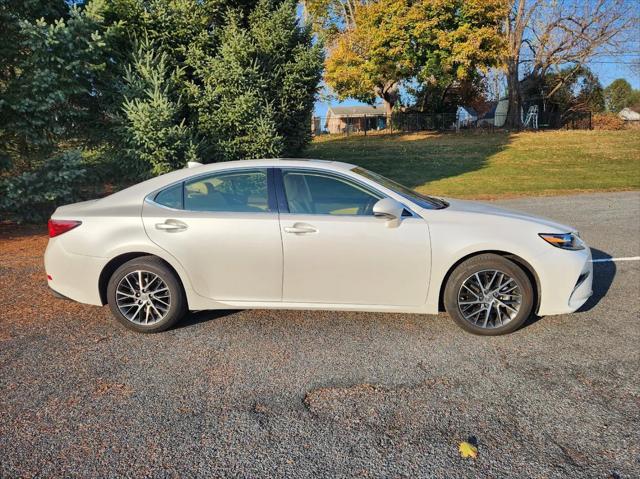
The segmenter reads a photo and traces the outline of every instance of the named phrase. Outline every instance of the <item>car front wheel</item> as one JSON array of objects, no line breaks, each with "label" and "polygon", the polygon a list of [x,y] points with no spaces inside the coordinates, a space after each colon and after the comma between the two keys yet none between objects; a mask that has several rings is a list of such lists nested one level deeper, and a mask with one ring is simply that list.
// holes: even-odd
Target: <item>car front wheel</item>
[{"label": "car front wheel", "polygon": [[534,292],[530,279],[520,266],[506,258],[495,254],[483,254],[471,258],[458,265],[450,276],[445,288],[444,305],[450,316],[465,330],[478,335],[496,335],[505,334],[516,330],[526,321],[532,312],[534,301]]},{"label": "car front wheel", "polygon": [[186,313],[186,302],[184,293],[180,283],[174,272],[160,259],[152,256],[144,256],[129,261],[120,266],[112,275],[108,284],[107,292],[108,302],[111,310],[116,319],[128,328],[139,332],[148,333],[160,332],[169,328],[179,321]]}]

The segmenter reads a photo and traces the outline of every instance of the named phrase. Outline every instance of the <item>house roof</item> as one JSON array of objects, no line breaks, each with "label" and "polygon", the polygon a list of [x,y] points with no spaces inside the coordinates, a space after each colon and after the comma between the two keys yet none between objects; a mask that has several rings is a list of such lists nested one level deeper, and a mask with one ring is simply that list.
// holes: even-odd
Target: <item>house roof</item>
[{"label": "house roof", "polygon": [[478,115],[474,108],[470,106],[466,106],[462,105],[457,108],[459,108],[465,110],[469,115],[477,117]]},{"label": "house roof", "polygon": [[482,115],[481,114],[481,119],[491,119],[495,117],[495,113],[498,105],[498,102],[494,101],[493,102],[489,102],[489,106],[490,106],[489,110],[487,111]]},{"label": "house roof", "polygon": [[374,115],[385,115],[384,107],[381,105],[359,105],[357,106],[330,106],[327,111],[327,116],[331,115],[336,116],[351,116]]}]

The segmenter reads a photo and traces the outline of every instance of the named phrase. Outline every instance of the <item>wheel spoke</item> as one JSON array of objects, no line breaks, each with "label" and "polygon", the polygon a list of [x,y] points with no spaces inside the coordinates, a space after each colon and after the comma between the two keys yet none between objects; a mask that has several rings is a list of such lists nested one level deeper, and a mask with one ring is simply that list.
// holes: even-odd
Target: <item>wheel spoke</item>
[{"label": "wheel spoke", "polygon": [[164,300],[156,296],[153,299],[158,302],[162,303],[164,306],[169,307],[169,303],[165,302]]},{"label": "wheel spoke", "polygon": [[487,291],[491,291],[491,287],[493,284],[495,279],[498,274],[498,271],[494,271],[493,276],[492,276],[490,281],[489,282],[485,287],[486,292]]},{"label": "wheel spoke", "polygon": [[153,303],[151,303],[150,306],[155,312],[160,319],[163,316]]},{"label": "wheel spoke", "polygon": [[471,319],[476,316],[480,314],[483,310],[484,309],[480,308],[478,310],[473,313],[469,314],[471,315],[466,316],[466,319]]},{"label": "wheel spoke", "polygon": [[514,308],[506,303],[498,300],[499,304],[505,307],[505,308],[510,310],[517,314],[518,310]]},{"label": "wheel spoke", "polygon": [[147,282],[145,289],[147,289],[147,290],[159,279],[158,276],[154,276],[151,280]]},{"label": "wheel spoke", "polygon": [[155,295],[159,293],[160,292],[168,291],[168,288],[164,287],[153,291],[150,291],[149,294],[153,294]]},{"label": "wheel spoke", "polygon": [[138,315],[144,306],[143,304],[140,304],[132,316],[132,319],[135,319]]},{"label": "wheel spoke", "polygon": [[500,306],[498,303],[494,303],[494,304],[496,311],[496,317],[499,322],[501,327],[503,324],[503,322],[500,310]]},{"label": "wheel spoke", "polygon": [[130,290],[130,291],[134,292],[136,291],[135,289],[130,282],[128,276],[126,276],[125,279]]},{"label": "wheel spoke", "polygon": [[463,287],[469,291],[471,293],[477,298],[479,299],[480,297],[480,295],[479,295],[471,289],[470,288],[470,287],[465,284],[463,284]]},{"label": "wheel spoke", "polygon": [[475,277],[477,285],[480,289],[480,290],[483,295],[486,294],[486,293],[479,276],[478,273],[475,273]]},{"label": "wheel spoke", "polygon": [[486,329],[490,316],[491,312],[491,307],[487,307],[483,325]]},{"label": "wheel spoke", "polygon": [[116,291],[116,294],[122,296],[129,298],[137,299],[136,298],[136,296],[132,294],[125,293],[121,291]]}]

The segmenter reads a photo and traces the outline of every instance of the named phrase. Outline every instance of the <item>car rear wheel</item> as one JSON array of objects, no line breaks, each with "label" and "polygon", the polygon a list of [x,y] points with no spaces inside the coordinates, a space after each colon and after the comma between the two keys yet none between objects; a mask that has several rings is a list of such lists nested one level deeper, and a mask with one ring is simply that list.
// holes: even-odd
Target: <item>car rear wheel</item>
[{"label": "car rear wheel", "polygon": [[445,308],[451,317],[465,330],[478,335],[496,335],[505,334],[516,330],[526,321],[532,312],[534,301],[534,292],[530,279],[520,266],[506,258],[495,254],[483,254],[471,258],[458,265],[450,276],[445,288],[444,299]]},{"label": "car rear wheel", "polygon": [[144,256],[126,262],[113,273],[108,284],[107,292],[108,302],[113,315],[124,325],[128,328],[139,332],[148,333],[160,332],[169,328],[179,321],[186,313],[186,301],[183,289],[175,273],[159,259],[152,256]]}]

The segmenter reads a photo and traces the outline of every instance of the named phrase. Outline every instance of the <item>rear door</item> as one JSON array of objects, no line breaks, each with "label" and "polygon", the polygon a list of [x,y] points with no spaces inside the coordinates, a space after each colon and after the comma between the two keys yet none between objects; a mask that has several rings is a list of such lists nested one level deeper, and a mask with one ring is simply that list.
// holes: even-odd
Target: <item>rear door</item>
[{"label": "rear door", "polygon": [[283,302],[372,305],[415,306],[425,304],[430,268],[430,248],[428,226],[424,219],[407,211],[398,227],[387,227],[386,220],[373,216],[373,206],[383,195],[350,178],[327,171],[304,169],[282,169],[277,176],[284,257]]},{"label": "rear door", "polygon": [[282,292],[282,248],[277,209],[272,183],[272,171],[265,168],[250,169],[243,168],[198,176],[167,188],[146,201],[143,208],[143,219],[146,231],[151,240],[174,256],[182,265],[190,276],[194,289],[201,295],[215,300],[254,301],[280,301]]}]

